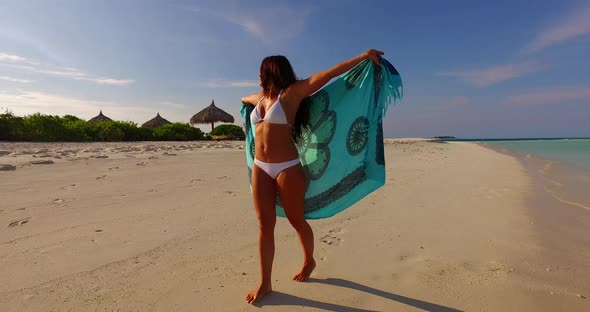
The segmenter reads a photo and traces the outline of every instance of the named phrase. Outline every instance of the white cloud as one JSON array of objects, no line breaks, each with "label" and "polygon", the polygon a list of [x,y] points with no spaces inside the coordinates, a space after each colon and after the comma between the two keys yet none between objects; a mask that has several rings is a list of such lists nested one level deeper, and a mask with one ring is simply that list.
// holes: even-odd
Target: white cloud
[{"label": "white cloud", "polygon": [[480,69],[451,71],[437,73],[438,76],[442,76],[458,78],[472,84],[480,86],[489,86],[508,80],[516,78],[545,69],[548,66],[536,62],[530,61],[526,62],[518,63],[494,66]]},{"label": "white cloud", "polygon": [[118,86],[123,86],[131,84],[135,82],[134,80],[119,79],[105,78],[84,78],[81,80],[86,80],[95,82],[99,84],[113,85]]},{"label": "white cloud", "polygon": [[538,52],[546,48],[587,35],[590,35],[590,6],[589,6],[580,10],[576,10],[573,14],[558,24],[545,30],[541,33],[530,43],[527,46],[524,50],[525,53],[531,53]]},{"label": "white cloud", "polygon": [[26,60],[26,59],[16,55],[13,55],[5,53],[0,53],[0,61],[13,62],[22,62]]},{"label": "white cloud", "polygon": [[31,61],[23,57],[17,55],[5,53],[0,53],[0,62],[17,63],[26,64],[30,64],[34,65],[39,63]]},{"label": "white cloud", "polygon": [[207,14],[221,18],[231,23],[239,26],[245,31],[253,35],[266,43],[276,43],[282,41],[287,41],[293,38],[305,30],[305,21],[310,12],[310,9],[281,6],[283,7],[262,8],[240,7],[235,6],[233,7],[228,7],[216,10],[190,8],[191,11],[201,14]]},{"label": "white cloud", "polygon": [[29,83],[33,82],[32,80],[22,79],[5,76],[0,76],[0,80],[2,80],[12,82],[25,83]]},{"label": "white cloud", "polygon": [[559,103],[584,99],[590,99],[590,86],[585,87],[574,86],[570,87],[559,87],[548,89],[543,89],[531,91],[523,94],[511,96],[507,98],[507,104],[520,105],[526,106],[533,105],[540,105],[548,103]]},{"label": "white cloud", "polygon": [[259,86],[259,81],[255,80],[230,81],[218,79],[214,79],[216,80],[212,80],[205,82],[201,83],[200,85],[204,87],[216,88],[231,87],[255,87]]},{"label": "white cloud", "polygon": [[107,110],[115,112],[122,116],[125,110],[133,109],[129,107],[120,106],[115,103],[109,102],[88,100],[75,98],[62,95],[35,91],[18,91],[16,92],[7,92],[0,94],[0,103],[18,115],[25,115],[39,112],[47,114],[58,115],[62,115],[69,114],[76,115],[82,118],[88,118],[97,114],[99,110]]},{"label": "white cloud", "polygon": [[22,116],[37,113],[56,115],[62,116],[68,114],[73,115],[87,120],[97,115],[101,109],[104,114],[114,120],[129,121],[133,121],[140,124],[154,117],[158,111],[161,116],[172,122],[181,122],[188,123],[188,119],[194,114],[186,105],[169,102],[162,102],[151,105],[143,103],[139,105],[132,103],[126,103],[106,101],[100,101],[38,91],[18,90],[20,91],[0,91],[0,104],[3,109],[7,109],[17,115]]},{"label": "white cloud", "polygon": [[50,75],[74,79],[78,79],[87,76],[79,70],[72,68],[54,68],[56,67],[51,68],[47,67],[43,68],[44,67],[26,65],[10,64],[4,64],[0,63],[0,66],[7,67],[19,70],[32,72],[40,74]]},{"label": "white cloud", "polygon": [[22,57],[15,55],[3,53],[0,53],[0,66],[12,68],[24,71],[27,71],[39,74],[62,77],[77,80],[90,81],[98,84],[102,84],[119,86],[123,86],[131,84],[135,82],[134,80],[124,79],[117,79],[105,77],[99,77],[88,74],[78,69],[70,67],[59,67],[46,65],[34,62]]}]

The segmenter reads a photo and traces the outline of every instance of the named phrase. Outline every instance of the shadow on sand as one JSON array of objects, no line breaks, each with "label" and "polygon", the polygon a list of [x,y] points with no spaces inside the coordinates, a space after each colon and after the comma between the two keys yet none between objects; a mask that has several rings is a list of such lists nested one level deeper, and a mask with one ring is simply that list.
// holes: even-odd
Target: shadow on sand
[{"label": "shadow on sand", "polygon": [[[390,293],[377,289],[357,283],[341,279],[333,278],[320,279],[314,278],[309,278],[308,283],[314,283],[323,284],[347,288],[367,293],[420,309],[425,311],[438,312],[462,312],[460,310],[428,302]],[[308,299],[303,298],[279,292],[274,291],[260,301],[256,306],[302,306],[322,309],[330,311],[355,312],[367,312],[375,310],[362,309]]]}]

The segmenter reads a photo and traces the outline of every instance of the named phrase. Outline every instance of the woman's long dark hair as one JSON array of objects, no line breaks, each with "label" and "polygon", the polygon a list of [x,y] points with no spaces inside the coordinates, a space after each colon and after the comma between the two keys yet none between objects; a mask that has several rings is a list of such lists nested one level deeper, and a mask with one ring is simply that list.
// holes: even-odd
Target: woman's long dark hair
[{"label": "woman's long dark hair", "polygon": [[[260,78],[263,91],[266,96],[270,97],[272,93],[278,92],[286,88],[297,81],[297,78],[290,63],[286,57],[281,55],[264,57],[260,67]],[[309,113],[309,97],[306,97],[300,104],[296,114],[296,116],[292,131],[292,138],[297,144],[301,140],[303,130],[308,127]]]}]

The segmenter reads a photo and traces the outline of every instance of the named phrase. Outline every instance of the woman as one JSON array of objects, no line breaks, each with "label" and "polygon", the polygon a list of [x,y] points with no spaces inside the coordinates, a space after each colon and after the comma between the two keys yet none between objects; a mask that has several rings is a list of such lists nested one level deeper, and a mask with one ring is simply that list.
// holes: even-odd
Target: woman
[{"label": "woman", "polygon": [[255,106],[250,116],[251,122],[255,127],[255,157],[251,180],[254,203],[259,221],[259,247],[262,281],[258,288],[247,295],[246,302],[252,303],[271,291],[271,274],[274,255],[274,228],[276,221],[276,195],[279,195],[287,218],[298,234],[304,253],[304,262],[301,271],[294,276],[293,280],[301,282],[308,279],[316,265],[313,255],[314,239],[312,230],[304,217],[304,197],[307,185],[307,180],[298,159],[298,152],[293,141],[300,136],[305,123],[305,114],[299,109],[303,100],[318,90],[329,81],[351,69],[365,59],[370,59],[379,65],[379,57],[383,52],[372,49],[324,71],[319,72],[304,80],[297,80],[289,61],[283,56],[269,56],[263,60],[260,69],[260,92],[243,97],[242,103]]}]

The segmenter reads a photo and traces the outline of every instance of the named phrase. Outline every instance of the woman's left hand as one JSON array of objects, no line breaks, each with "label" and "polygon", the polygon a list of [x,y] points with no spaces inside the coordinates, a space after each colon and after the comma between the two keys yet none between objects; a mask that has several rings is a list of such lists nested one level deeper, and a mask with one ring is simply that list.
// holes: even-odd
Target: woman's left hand
[{"label": "woman's left hand", "polygon": [[377,50],[373,49],[369,49],[362,54],[363,58],[367,59],[371,59],[373,61],[378,65],[380,65],[380,63],[379,56],[384,55],[384,52]]}]

